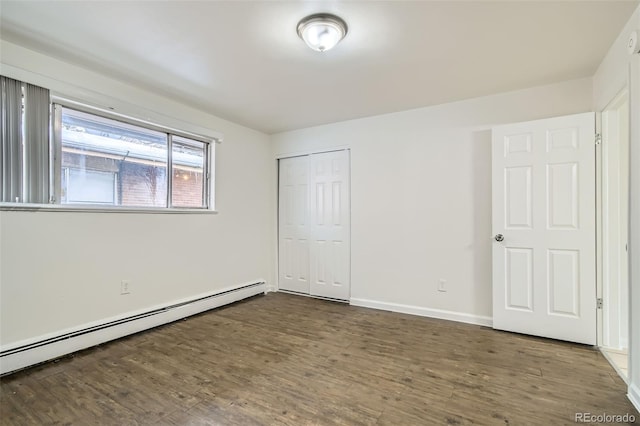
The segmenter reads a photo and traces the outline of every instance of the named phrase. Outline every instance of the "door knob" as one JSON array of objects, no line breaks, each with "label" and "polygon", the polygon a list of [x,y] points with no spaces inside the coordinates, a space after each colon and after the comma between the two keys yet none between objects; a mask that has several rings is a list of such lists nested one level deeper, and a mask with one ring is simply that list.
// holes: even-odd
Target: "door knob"
[{"label": "door knob", "polygon": [[504,236],[502,234],[498,234],[494,236],[494,239],[499,242],[503,241],[504,240]]}]

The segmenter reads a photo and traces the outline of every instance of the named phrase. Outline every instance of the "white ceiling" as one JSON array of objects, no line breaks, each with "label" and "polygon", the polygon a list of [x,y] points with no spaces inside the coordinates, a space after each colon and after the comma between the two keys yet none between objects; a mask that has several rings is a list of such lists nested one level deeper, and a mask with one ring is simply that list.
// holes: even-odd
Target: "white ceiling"
[{"label": "white ceiling", "polygon": [[[499,1],[446,1],[331,1],[313,2],[291,1],[75,1],[0,1],[0,36],[5,39],[151,90],[244,125],[270,133],[447,102],[577,78],[592,76],[610,45],[638,5],[638,1]],[[303,17],[314,12],[330,12],[339,15],[350,25],[347,37],[332,51],[321,53],[310,50],[296,35],[296,23]]]}]

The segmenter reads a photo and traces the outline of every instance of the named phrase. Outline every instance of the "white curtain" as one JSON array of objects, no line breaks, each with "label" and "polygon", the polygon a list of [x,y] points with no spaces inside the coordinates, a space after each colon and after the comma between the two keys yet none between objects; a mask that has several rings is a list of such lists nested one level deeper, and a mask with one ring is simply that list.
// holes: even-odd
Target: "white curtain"
[{"label": "white curtain", "polygon": [[49,90],[40,87],[24,83],[25,113],[24,117],[25,121],[24,150],[26,170],[25,177],[25,203],[49,203],[49,197],[49,122],[50,100]]},{"label": "white curtain", "polygon": [[6,77],[0,75],[1,89],[0,114],[1,123],[0,136],[0,201],[7,202],[49,203],[49,117],[50,99],[49,90]]},{"label": "white curtain", "polygon": [[1,93],[0,110],[0,118],[1,122],[0,135],[0,200],[6,202],[22,201],[22,178],[23,174],[22,135],[22,82],[0,76]]}]

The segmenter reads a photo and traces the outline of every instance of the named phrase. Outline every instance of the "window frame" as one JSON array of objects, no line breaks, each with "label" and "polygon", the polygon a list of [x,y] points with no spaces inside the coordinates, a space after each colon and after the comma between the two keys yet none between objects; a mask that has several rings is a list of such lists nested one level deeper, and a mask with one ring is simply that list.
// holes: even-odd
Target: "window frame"
[{"label": "window frame", "polygon": [[[50,104],[51,108],[50,121],[51,132],[50,143],[50,173],[49,180],[51,199],[49,205],[20,205],[11,203],[13,209],[26,209],[30,210],[49,209],[63,211],[110,212],[147,213],[217,213],[215,209],[215,145],[221,142],[220,138],[212,136],[206,136],[173,128],[104,109],[58,97],[52,96]],[[81,112],[150,130],[164,133],[167,138],[167,198],[165,207],[106,205],[95,205],[87,203],[61,203],[62,177],[62,108],[70,109]],[[203,143],[204,154],[203,181],[203,206],[199,207],[180,206],[175,208],[172,204],[173,182],[173,135]]]}]

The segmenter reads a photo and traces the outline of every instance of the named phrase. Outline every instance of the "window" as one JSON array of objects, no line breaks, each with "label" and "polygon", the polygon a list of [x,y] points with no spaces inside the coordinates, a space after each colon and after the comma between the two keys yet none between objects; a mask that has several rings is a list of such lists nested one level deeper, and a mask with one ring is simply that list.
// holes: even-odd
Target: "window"
[{"label": "window", "polygon": [[[50,103],[49,90],[1,76],[0,84],[2,91],[0,114],[3,124],[0,136],[0,203],[49,203],[90,208],[181,209],[212,210],[211,171],[215,139],[203,137],[126,117],[107,111],[65,101]],[[49,142],[49,128],[52,136]]]},{"label": "window", "polygon": [[[59,132],[55,139],[61,141],[61,170],[69,170],[68,179],[62,179],[58,197],[63,204],[93,204],[101,197],[106,200],[105,186],[111,187],[114,194],[110,198],[110,204],[119,206],[138,207],[167,207],[167,193],[168,183],[167,174],[169,138],[167,134],[57,105],[54,106],[55,119],[60,121]],[[73,189],[82,186],[82,191]]]},{"label": "window", "polygon": [[160,208],[194,208],[207,209],[209,205],[209,142],[138,124],[134,121],[126,122],[120,117],[106,117],[108,113],[100,114],[76,109],[54,103],[54,110],[56,151],[60,153],[56,158],[54,170],[60,170],[59,184],[54,190],[55,198],[62,204]]}]

